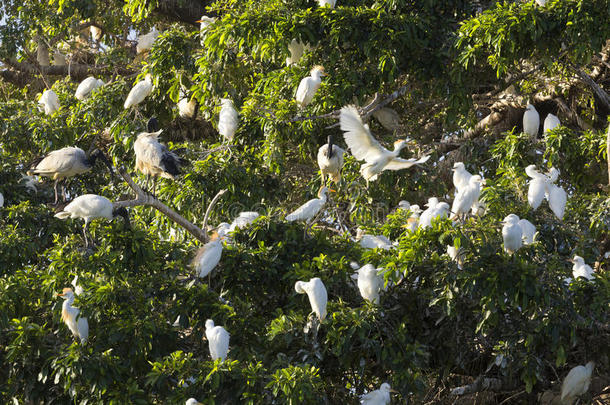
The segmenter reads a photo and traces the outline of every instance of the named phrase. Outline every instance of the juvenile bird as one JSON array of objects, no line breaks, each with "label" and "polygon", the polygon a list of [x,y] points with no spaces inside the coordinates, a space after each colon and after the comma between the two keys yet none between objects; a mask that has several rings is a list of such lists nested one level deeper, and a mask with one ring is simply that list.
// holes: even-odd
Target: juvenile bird
[{"label": "juvenile bird", "polygon": [[594,275],[594,271],[590,266],[585,263],[584,259],[580,256],[576,255],[573,259],[569,260],[573,265],[573,276],[575,280],[579,277],[583,277],[588,280],[593,280],[594,278],[593,273]]}]

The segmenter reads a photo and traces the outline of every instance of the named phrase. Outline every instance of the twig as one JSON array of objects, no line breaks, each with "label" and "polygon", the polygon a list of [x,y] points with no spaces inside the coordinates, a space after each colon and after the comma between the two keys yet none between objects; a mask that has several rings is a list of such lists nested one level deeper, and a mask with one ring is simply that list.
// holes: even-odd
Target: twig
[{"label": "twig", "polygon": [[209,218],[209,214],[210,214],[213,207],[222,195],[227,191],[226,189],[222,189],[216,194],[208,206],[208,207],[205,214],[203,224],[203,229],[207,231],[207,223]]},{"label": "twig", "polygon": [[525,393],[526,391],[524,390],[522,390],[516,393],[517,394],[512,395],[501,402],[497,405],[501,405],[508,402],[510,400]]},{"label": "twig", "polygon": [[458,396],[485,391],[498,391],[502,389],[502,381],[496,378],[486,378],[480,375],[474,382],[468,385],[455,388],[451,390],[451,394]]}]

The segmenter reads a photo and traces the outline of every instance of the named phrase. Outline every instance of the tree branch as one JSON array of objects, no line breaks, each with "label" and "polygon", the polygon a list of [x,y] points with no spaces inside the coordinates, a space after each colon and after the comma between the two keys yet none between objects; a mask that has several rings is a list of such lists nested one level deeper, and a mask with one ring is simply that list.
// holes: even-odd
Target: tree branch
[{"label": "tree branch", "polygon": [[479,376],[474,382],[468,385],[460,387],[454,388],[451,392],[452,395],[460,396],[485,391],[492,391],[496,392],[502,390],[502,381],[498,379],[494,378],[484,378],[483,376]]},{"label": "tree branch", "polygon": [[157,8],[154,11],[167,17],[172,20],[198,26],[200,25],[196,21],[200,19],[202,15],[212,15],[206,13],[206,8],[211,2],[207,1],[187,0],[158,0]]},{"label": "tree branch", "polygon": [[208,207],[205,214],[203,224],[203,229],[207,231],[207,223],[209,218],[209,214],[210,214],[213,207],[222,195],[227,191],[226,189],[222,189],[217,193],[208,206]]},{"label": "tree branch", "polygon": [[[24,62],[10,61],[2,61],[5,65],[17,71],[31,75],[38,74],[46,75],[65,76],[69,74],[71,78],[80,81],[88,76],[93,75],[117,73],[121,75],[127,75],[137,73],[133,70],[121,67],[107,66],[92,66],[84,64],[73,64],[62,66],[40,66],[36,64]],[[5,71],[1,72],[3,77],[10,77]]]},{"label": "tree branch", "polygon": [[606,109],[610,110],[610,97],[607,92],[600,87],[595,81],[594,79],[581,69],[574,67],[572,64],[571,67],[575,72],[580,79],[582,81],[589,86],[600,100]]}]

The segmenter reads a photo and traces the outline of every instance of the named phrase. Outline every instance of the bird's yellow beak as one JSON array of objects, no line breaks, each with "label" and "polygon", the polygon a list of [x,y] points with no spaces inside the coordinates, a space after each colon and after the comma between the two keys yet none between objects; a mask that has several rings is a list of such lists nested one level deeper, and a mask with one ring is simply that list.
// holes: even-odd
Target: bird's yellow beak
[{"label": "bird's yellow beak", "polygon": [[575,263],[575,260],[571,259],[568,259],[567,261],[573,264]]},{"label": "bird's yellow beak", "polygon": [[327,189],[331,192],[336,192],[336,190],[332,189]]},{"label": "bird's yellow beak", "polygon": [[203,22],[203,20],[196,20],[195,22],[199,23]]},{"label": "bird's yellow beak", "polygon": [[66,294],[61,293],[59,293],[56,295],[62,297]]}]

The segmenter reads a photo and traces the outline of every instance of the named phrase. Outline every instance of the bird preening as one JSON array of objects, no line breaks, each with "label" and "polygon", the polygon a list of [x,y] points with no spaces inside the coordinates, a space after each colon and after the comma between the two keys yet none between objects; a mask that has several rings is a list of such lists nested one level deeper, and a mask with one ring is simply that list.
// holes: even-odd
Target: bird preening
[{"label": "bird preening", "polygon": [[81,344],[85,344],[87,342],[89,335],[89,327],[87,318],[80,316],[80,309],[73,307],[75,296],[71,288],[64,288],[62,293],[57,294],[64,299],[62,306],[61,319],[68,327],[74,336],[76,338],[80,340]]}]

